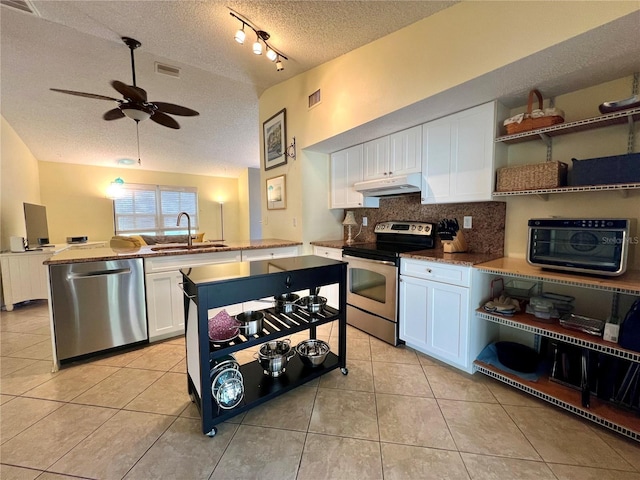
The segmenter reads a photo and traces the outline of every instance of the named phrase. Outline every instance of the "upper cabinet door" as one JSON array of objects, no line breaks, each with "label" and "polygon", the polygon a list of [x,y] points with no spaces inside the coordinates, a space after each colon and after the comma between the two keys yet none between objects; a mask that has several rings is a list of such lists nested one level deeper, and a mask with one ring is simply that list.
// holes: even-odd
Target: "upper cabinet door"
[{"label": "upper cabinet door", "polygon": [[390,175],[389,166],[389,136],[385,136],[365,143],[364,148],[363,180],[371,180],[385,177]]},{"label": "upper cabinet door", "polygon": [[422,166],[422,128],[420,125],[415,127],[395,133],[389,136],[389,173],[392,175],[415,173],[420,173]]},{"label": "upper cabinet door", "polygon": [[422,203],[453,203],[483,201],[491,200],[494,187],[495,168],[504,165],[505,159],[502,154],[497,155],[494,140],[496,124],[496,102],[491,102],[423,125],[423,154],[422,163],[423,185]]},{"label": "upper cabinet door", "polygon": [[355,183],[363,180],[363,145],[361,144],[331,154],[331,163],[330,208],[348,208],[371,207],[379,207],[379,202],[378,198],[368,197],[364,197],[352,187]]},{"label": "upper cabinet door", "polygon": [[423,125],[422,130],[423,147],[422,168],[422,204],[443,203],[452,197],[450,181],[452,166],[457,161],[453,158],[456,154],[456,150],[451,140],[457,136],[454,132],[455,124],[447,118],[443,118]]}]

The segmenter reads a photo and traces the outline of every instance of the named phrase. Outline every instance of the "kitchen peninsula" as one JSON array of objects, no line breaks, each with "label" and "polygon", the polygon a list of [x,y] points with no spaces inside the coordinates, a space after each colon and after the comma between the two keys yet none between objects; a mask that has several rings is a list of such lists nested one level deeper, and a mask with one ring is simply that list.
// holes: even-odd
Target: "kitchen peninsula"
[{"label": "kitchen peninsula", "polygon": [[264,239],[241,242],[209,243],[205,242],[192,245],[168,244],[130,248],[98,248],[86,250],[66,250],[56,254],[44,262],[47,268],[54,368],[59,368],[61,361],[68,361],[101,351],[132,344],[151,342],[184,334],[184,322],[182,280],[180,269],[215,264],[270,259],[297,256],[300,243],[279,239]]}]

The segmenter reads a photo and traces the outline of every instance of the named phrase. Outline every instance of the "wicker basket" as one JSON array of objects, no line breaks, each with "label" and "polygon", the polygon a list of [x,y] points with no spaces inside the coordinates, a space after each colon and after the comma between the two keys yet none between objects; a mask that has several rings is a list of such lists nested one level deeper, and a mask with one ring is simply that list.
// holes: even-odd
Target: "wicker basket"
[{"label": "wicker basket", "polygon": [[543,110],[543,101],[541,93],[535,89],[530,91],[528,99],[527,111],[523,120],[519,123],[510,123],[505,126],[507,134],[510,135],[546,127],[564,122],[564,118],[559,115],[552,115],[535,118],[531,118],[531,114],[533,110],[533,103],[534,95],[538,100],[538,109]]},{"label": "wicker basket", "polygon": [[549,162],[508,167],[501,168],[497,170],[496,191],[501,192],[554,188],[567,185],[567,175],[568,165],[562,162],[554,161]]}]

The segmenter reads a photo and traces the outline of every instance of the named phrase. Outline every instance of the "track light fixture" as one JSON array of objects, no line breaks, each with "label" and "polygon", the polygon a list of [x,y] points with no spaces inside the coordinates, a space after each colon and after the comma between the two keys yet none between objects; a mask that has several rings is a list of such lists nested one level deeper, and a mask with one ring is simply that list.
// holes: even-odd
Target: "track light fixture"
[{"label": "track light fixture", "polygon": [[276,62],[276,71],[281,71],[285,68],[281,59],[288,60],[288,58],[279,51],[270,46],[267,41],[268,41],[271,35],[267,32],[259,29],[255,27],[249,22],[231,10],[229,14],[238,20],[243,24],[237,31],[234,38],[239,44],[243,44],[246,37],[244,27],[247,26],[255,32],[256,36],[256,40],[253,44],[252,49],[253,53],[257,55],[262,55],[263,47],[263,43],[266,50],[266,57],[272,62]]}]

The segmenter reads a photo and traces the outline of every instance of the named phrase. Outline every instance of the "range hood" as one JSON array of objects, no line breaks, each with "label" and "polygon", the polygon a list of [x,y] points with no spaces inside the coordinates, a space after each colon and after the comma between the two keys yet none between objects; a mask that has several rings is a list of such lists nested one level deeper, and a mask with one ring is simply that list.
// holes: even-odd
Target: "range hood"
[{"label": "range hood", "polygon": [[413,174],[398,175],[372,180],[357,182],[354,185],[355,190],[359,192],[364,196],[374,197],[419,192],[421,191],[421,173],[411,173]]}]

